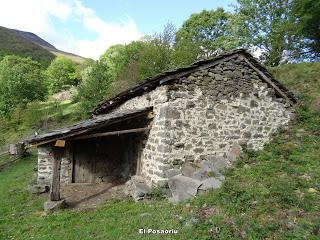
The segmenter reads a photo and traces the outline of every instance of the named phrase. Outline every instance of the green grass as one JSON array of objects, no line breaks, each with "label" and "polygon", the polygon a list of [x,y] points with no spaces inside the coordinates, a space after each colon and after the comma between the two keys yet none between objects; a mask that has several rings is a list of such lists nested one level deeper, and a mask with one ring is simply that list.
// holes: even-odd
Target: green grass
[{"label": "green grass", "polygon": [[77,121],[81,120],[83,114],[79,113],[78,103],[74,103],[70,100],[59,102],[50,100],[46,102],[37,102],[29,103],[26,108],[16,110],[10,120],[3,120],[3,122],[0,121],[0,125],[2,125],[0,132],[0,146],[9,143],[13,143],[32,135],[36,132],[40,133],[48,131],[52,129],[59,128],[72,124]]},{"label": "green grass", "polygon": [[[168,237],[174,239],[311,239],[320,239],[320,131],[318,127],[320,120],[320,113],[313,113],[304,108],[300,108],[295,122],[288,131],[284,131],[280,134],[262,150],[257,152],[246,151],[236,165],[227,171],[226,180],[221,188],[202,195],[196,199],[189,201],[191,209],[186,208],[186,203],[175,206],[164,200],[154,200],[150,202],[135,203],[129,200],[106,203],[102,208],[91,211],[78,212],[67,210],[44,216],[42,212],[42,205],[45,200],[45,196],[34,196],[25,191],[26,185],[35,180],[36,155],[15,163],[5,169],[0,175],[0,239],[51,239],[54,234],[54,239],[146,239],[137,233],[139,228],[172,228],[178,230],[180,234]],[[204,213],[208,208],[213,210],[213,215],[207,217]],[[162,239],[162,236],[148,236],[152,239]],[[310,188],[316,189],[316,193],[309,193]],[[151,214],[144,217],[144,213]],[[190,224],[194,218],[194,223]]]},{"label": "green grass", "polygon": [[[263,150],[255,152],[246,150],[237,163],[226,172],[226,180],[221,188],[209,192],[189,201],[190,207],[183,203],[175,206],[160,198],[155,190],[156,199],[149,202],[143,202],[135,203],[129,200],[109,202],[99,209],[79,212],[67,210],[45,216],[42,211],[42,206],[47,196],[35,196],[25,191],[26,186],[35,180],[36,155],[14,163],[0,172],[0,239],[144,239],[320,239],[320,110],[308,108],[320,96],[319,81],[320,63],[312,64],[286,65],[272,70],[288,87],[296,92],[301,102],[296,108],[296,118],[291,124],[288,130],[282,130]],[[138,234],[138,228],[173,228],[180,232],[176,235],[167,236],[151,235],[144,236]],[[65,102],[63,110],[64,114],[73,114],[73,107],[71,103]]]}]

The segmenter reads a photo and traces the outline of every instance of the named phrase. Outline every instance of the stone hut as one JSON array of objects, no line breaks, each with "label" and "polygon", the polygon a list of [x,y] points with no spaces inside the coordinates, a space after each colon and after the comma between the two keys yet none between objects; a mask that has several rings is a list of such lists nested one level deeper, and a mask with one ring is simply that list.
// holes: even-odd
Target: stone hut
[{"label": "stone hut", "polygon": [[[190,66],[168,71],[147,80],[143,83],[101,103],[93,112],[93,118],[70,127],[56,130],[27,140],[28,146],[38,146],[38,184],[52,186],[51,200],[57,199],[60,184],[87,183],[130,179],[134,175],[141,176],[148,186],[154,185],[167,186],[168,182],[171,189],[185,188],[181,181],[188,186],[196,185],[196,191],[202,186],[209,184],[203,182],[203,171],[210,175],[208,171],[213,171],[213,177],[208,182],[213,185],[224,178],[220,172],[234,161],[244,145],[252,149],[260,149],[280,127],[286,126],[293,116],[293,106],[296,102],[295,97],[275,79],[245,50],[239,49],[208,60],[198,61]],[[207,166],[202,170],[202,175],[189,167],[195,165]],[[182,200],[186,197],[172,196]],[[191,178],[197,181],[188,182]]]}]

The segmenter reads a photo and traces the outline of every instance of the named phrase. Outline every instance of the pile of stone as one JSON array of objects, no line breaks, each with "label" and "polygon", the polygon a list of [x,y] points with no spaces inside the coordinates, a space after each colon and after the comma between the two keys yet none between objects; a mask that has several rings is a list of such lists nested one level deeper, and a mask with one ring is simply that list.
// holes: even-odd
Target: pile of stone
[{"label": "pile of stone", "polygon": [[212,159],[208,160],[204,160],[197,162],[187,162],[183,164],[178,175],[170,176],[173,170],[167,170],[166,172],[168,175],[168,187],[172,195],[168,200],[174,203],[188,199],[195,196],[200,193],[212,189],[219,188],[224,180],[225,178],[221,173],[226,167],[227,162],[225,158],[216,156],[212,156]]},{"label": "pile of stone", "polygon": [[[225,178],[222,174],[226,167],[227,167],[228,159],[220,156],[211,156],[210,158],[196,162],[187,162],[183,163],[180,169],[173,168],[165,171],[165,174],[168,180],[165,182],[168,184],[163,184],[164,191],[170,202],[176,203],[193,197],[208,190],[218,188],[220,187]],[[150,196],[151,189],[142,176],[133,176],[126,184],[126,193],[131,196],[136,201],[151,197]]]}]

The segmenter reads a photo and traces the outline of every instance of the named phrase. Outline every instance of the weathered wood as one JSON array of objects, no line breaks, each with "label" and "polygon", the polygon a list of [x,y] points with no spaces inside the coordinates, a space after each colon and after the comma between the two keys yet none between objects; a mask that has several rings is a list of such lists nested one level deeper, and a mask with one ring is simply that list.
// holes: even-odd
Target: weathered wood
[{"label": "weathered wood", "polygon": [[16,144],[10,144],[8,150],[9,154],[12,155],[17,155],[17,148]]},{"label": "weathered wood", "polygon": [[281,95],[282,97],[286,99],[288,103],[292,106],[294,106],[294,104],[282,90],[277,86],[261,71],[252,64],[247,58],[243,57],[241,58],[254,70],[270,85],[275,89],[277,93]]},{"label": "weathered wood", "polygon": [[60,139],[55,142],[55,147],[65,147],[66,141],[64,140],[60,140]]},{"label": "weathered wood", "polygon": [[14,144],[10,144],[9,146],[8,153],[11,155],[17,155],[19,157],[24,157],[26,155],[26,151],[25,144],[21,142]]},{"label": "weathered wood", "polygon": [[97,133],[83,136],[75,137],[76,138],[71,138],[71,140],[78,140],[91,138],[100,137],[115,135],[118,135],[130,133],[143,132],[151,129],[149,128],[151,127],[146,127],[144,128],[140,128],[124,130],[114,131],[101,133]]},{"label": "weathered wood", "polygon": [[58,140],[68,139],[68,138],[77,136],[85,133],[91,131],[113,124],[121,122],[129,119],[133,119],[147,114],[151,109],[149,106],[148,108],[137,110],[127,110],[120,113],[111,113],[91,119],[84,121],[69,127],[56,130],[51,133],[47,133],[42,135],[36,136],[30,139],[25,141],[28,147],[32,147],[40,145],[43,145],[47,143],[54,142]]},{"label": "weathered wood", "polygon": [[52,180],[49,197],[51,201],[59,201],[60,199],[60,173],[61,163],[61,159],[63,155],[64,150],[61,148],[54,148],[53,155],[54,157],[52,171]]}]

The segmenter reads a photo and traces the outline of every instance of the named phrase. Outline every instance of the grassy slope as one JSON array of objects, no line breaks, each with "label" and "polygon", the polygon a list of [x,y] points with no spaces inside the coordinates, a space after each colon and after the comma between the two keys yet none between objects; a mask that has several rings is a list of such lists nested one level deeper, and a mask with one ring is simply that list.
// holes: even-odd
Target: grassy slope
[{"label": "grassy slope", "polygon": [[35,60],[39,62],[44,66],[48,66],[55,57],[55,55],[50,52],[42,47],[20,36],[16,33],[6,28],[0,26],[0,60],[6,55],[16,55],[24,57],[30,57]]},{"label": "grassy slope", "polygon": [[[320,111],[310,111],[308,107],[314,100],[320,97],[319,80],[320,72],[320,63],[310,64],[288,65],[272,70],[278,78],[297,93],[306,106],[297,106],[297,117],[288,130],[280,132],[263,150],[256,152],[247,151],[242,157],[237,165],[227,171],[227,177],[223,187],[210,192],[190,201],[190,209],[184,202],[175,207],[164,200],[158,200],[151,203],[140,203],[136,204],[130,201],[124,201],[107,203],[103,208],[87,212],[64,211],[46,216],[41,213],[42,206],[45,196],[33,196],[24,190],[27,184],[35,179],[36,156],[33,156],[26,160],[17,162],[0,173],[0,239],[49,239],[53,234],[55,239],[146,239],[137,233],[139,228],[173,228],[179,230],[179,234],[171,237],[174,239],[319,239],[320,217]],[[153,239],[163,239],[163,236],[149,236]]]},{"label": "grassy slope", "polygon": [[[46,102],[36,102],[28,104],[26,109],[17,109],[14,114],[11,120],[9,121],[0,122],[1,127],[0,132],[0,146],[9,143],[13,143],[32,135],[36,132],[40,133],[43,132],[69,125],[80,119],[80,115],[79,110],[76,105],[79,105],[68,100],[61,102],[56,102],[50,100]],[[45,122],[48,124],[44,129]]]}]

